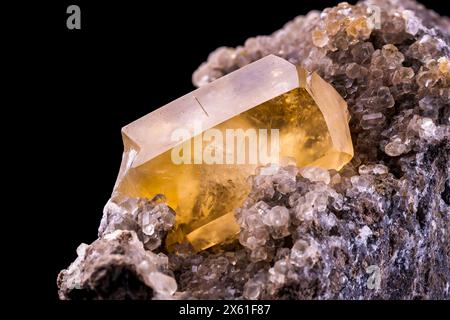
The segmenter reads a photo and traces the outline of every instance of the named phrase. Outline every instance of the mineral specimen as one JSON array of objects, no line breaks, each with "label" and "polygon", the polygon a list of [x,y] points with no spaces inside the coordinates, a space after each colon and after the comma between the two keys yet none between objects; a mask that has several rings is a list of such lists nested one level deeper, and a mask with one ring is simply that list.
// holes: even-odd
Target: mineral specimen
[{"label": "mineral specimen", "polygon": [[353,150],[348,124],[347,105],[334,89],[314,73],[310,74],[277,56],[270,55],[174,101],[123,128],[125,151],[121,168],[114,192],[113,197],[152,197],[157,194],[165,194],[168,205],[176,211],[176,224],[165,240],[168,248],[187,239],[195,250],[202,250],[234,238],[240,231],[234,217],[234,210],[240,206],[250,191],[246,179],[254,173],[257,166],[270,164],[275,165],[291,162],[300,167],[310,166],[339,170],[353,157]]},{"label": "mineral specimen", "polygon": [[[162,241],[173,223],[173,213],[164,203],[143,199],[106,205],[98,241],[79,249],[79,258],[59,275],[60,298],[131,298],[267,299],[450,299],[450,75],[449,71],[450,41],[450,20],[437,14],[410,0],[370,0],[351,5],[344,3],[320,12],[314,11],[296,18],[274,34],[249,39],[242,48],[218,48],[193,75],[194,82],[200,87],[267,55],[274,54],[319,75],[334,86],[347,103],[351,117],[350,126],[355,152],[353,159],[339,171],[289,165],[262,167],[250,178],[251,192],[235,215],[241,231],[237,242],[195,253],[186,246],[168,254],[154,239],[144,255],[146,237],[142,228],[152,228],[137,217],[145,213],[157,231],[156,238]],[[114,240],[119,234],[128,235],[130,242]],[[131,287],[120,280],[126,276],[134,280]],[[150,273],[157,276],[151,281],[147,278]],[[149,269],[137,268],[143,262]]]}]

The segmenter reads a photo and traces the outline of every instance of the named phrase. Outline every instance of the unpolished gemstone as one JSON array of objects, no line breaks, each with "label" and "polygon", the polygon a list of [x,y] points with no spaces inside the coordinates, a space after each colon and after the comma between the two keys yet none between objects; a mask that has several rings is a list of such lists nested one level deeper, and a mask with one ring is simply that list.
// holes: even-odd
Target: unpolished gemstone
[{"label": "unpolished gemstone", "polygon": [[300,167],[314,166],[326,169],[341,169],[354,155],[348,124],[347,105],[333,88],[316,74],[307,72],[281,58],[271,55],[238,70],[184,96],[122,128],[124,147],[123,159],[113,196],[153,198],[156,194],[165,194],[168,205],[176,211],[175,226],[166,238],[166,248],[171,251],[174,244],[187,241],[198,251],[234,239],[240,230],[234,216],[234,210],[240,206],[249,192],[248,178],[259,165],[294,163]]}]

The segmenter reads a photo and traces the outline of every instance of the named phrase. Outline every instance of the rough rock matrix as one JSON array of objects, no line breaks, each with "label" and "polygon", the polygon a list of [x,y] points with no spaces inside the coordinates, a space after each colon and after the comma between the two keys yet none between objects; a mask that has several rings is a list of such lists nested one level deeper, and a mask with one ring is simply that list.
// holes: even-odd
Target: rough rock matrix
[{"label": "rough rock matrix", "polygon": [[251,38],[242,47],[217,49],[193,75],[194,84],[201,86],[269,54],[278,55],[311,71],[315,71],[334,86],[348,103],[351,119],[350,124],[355,153],[353,160],[339,172],[316,169],[300,169],[293,166],[264,168],[264,173],[251,176],[252,190],[243,206],[235,212],[241,229],[239,239],[231,243],[194,254],[189,247],[180,246],[174,253],[166,253],[161,244],[174,222],[175,213],[165,204],[162,195],[152,199],[111,199],[105,208],[98,239],[90,245],[83,244],[77,249],[78,257],[58,278],[60,299],[187,299],[450,299],[450,19],[442,17],[413,1],[361,1],[354,6],[342,3],[332,8],[298,17],[270,36]]}]

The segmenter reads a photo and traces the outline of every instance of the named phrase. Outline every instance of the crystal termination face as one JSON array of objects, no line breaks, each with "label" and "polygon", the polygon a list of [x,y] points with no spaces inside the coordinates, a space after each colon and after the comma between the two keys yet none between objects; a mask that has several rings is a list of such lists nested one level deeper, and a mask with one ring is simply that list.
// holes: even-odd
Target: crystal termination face
[{"label": "crystal termination face", "polygon": [[[166,247],[169,251],[175,244],[187,241],[198,251],[232,240],[240,231],[234,217],[234,210],[240,206],[250,190],[247,180],[259,166],[286,164],[293,164],[299,167],[313,166],[339,170],[353,157],[353,150],[348,124],[347,105],[334,89],[316,74],[309,74],[277,56],[268,56],[209,84],[151,113],[123,128],[124,152],[121,168],[112,196],[151,198],[157,194],[164,194],[170,207],[176,211],[176,224],[166,239]],[[275,151],[275,155],[268,151]]]}]

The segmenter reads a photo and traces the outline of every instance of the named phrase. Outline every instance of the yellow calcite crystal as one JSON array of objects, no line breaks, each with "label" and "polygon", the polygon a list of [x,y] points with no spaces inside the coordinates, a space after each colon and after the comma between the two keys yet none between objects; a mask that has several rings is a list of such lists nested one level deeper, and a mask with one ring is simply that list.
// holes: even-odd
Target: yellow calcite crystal
[{"label": "yellow calcite crystal", "polygon": [[250,190],[247,179],[259,165],[293,163],[300,167],[315,166],[327,169],[340,169],[353,157],[353,150],[348,124],[347,105],[335,90],[315,73],[309,73],[278,57],[270,55],[190,93],[124,127],[122,131],[125,150],[121,167],[113,194],[128,197],[152,197],[157,194],[164,194],[170,207],[176,211],[176,224],[165,240],[168,250],[175,244],[187,241],[198,251],[233,239],[239,231],[234,215],[234,209],[240,206]]}]

